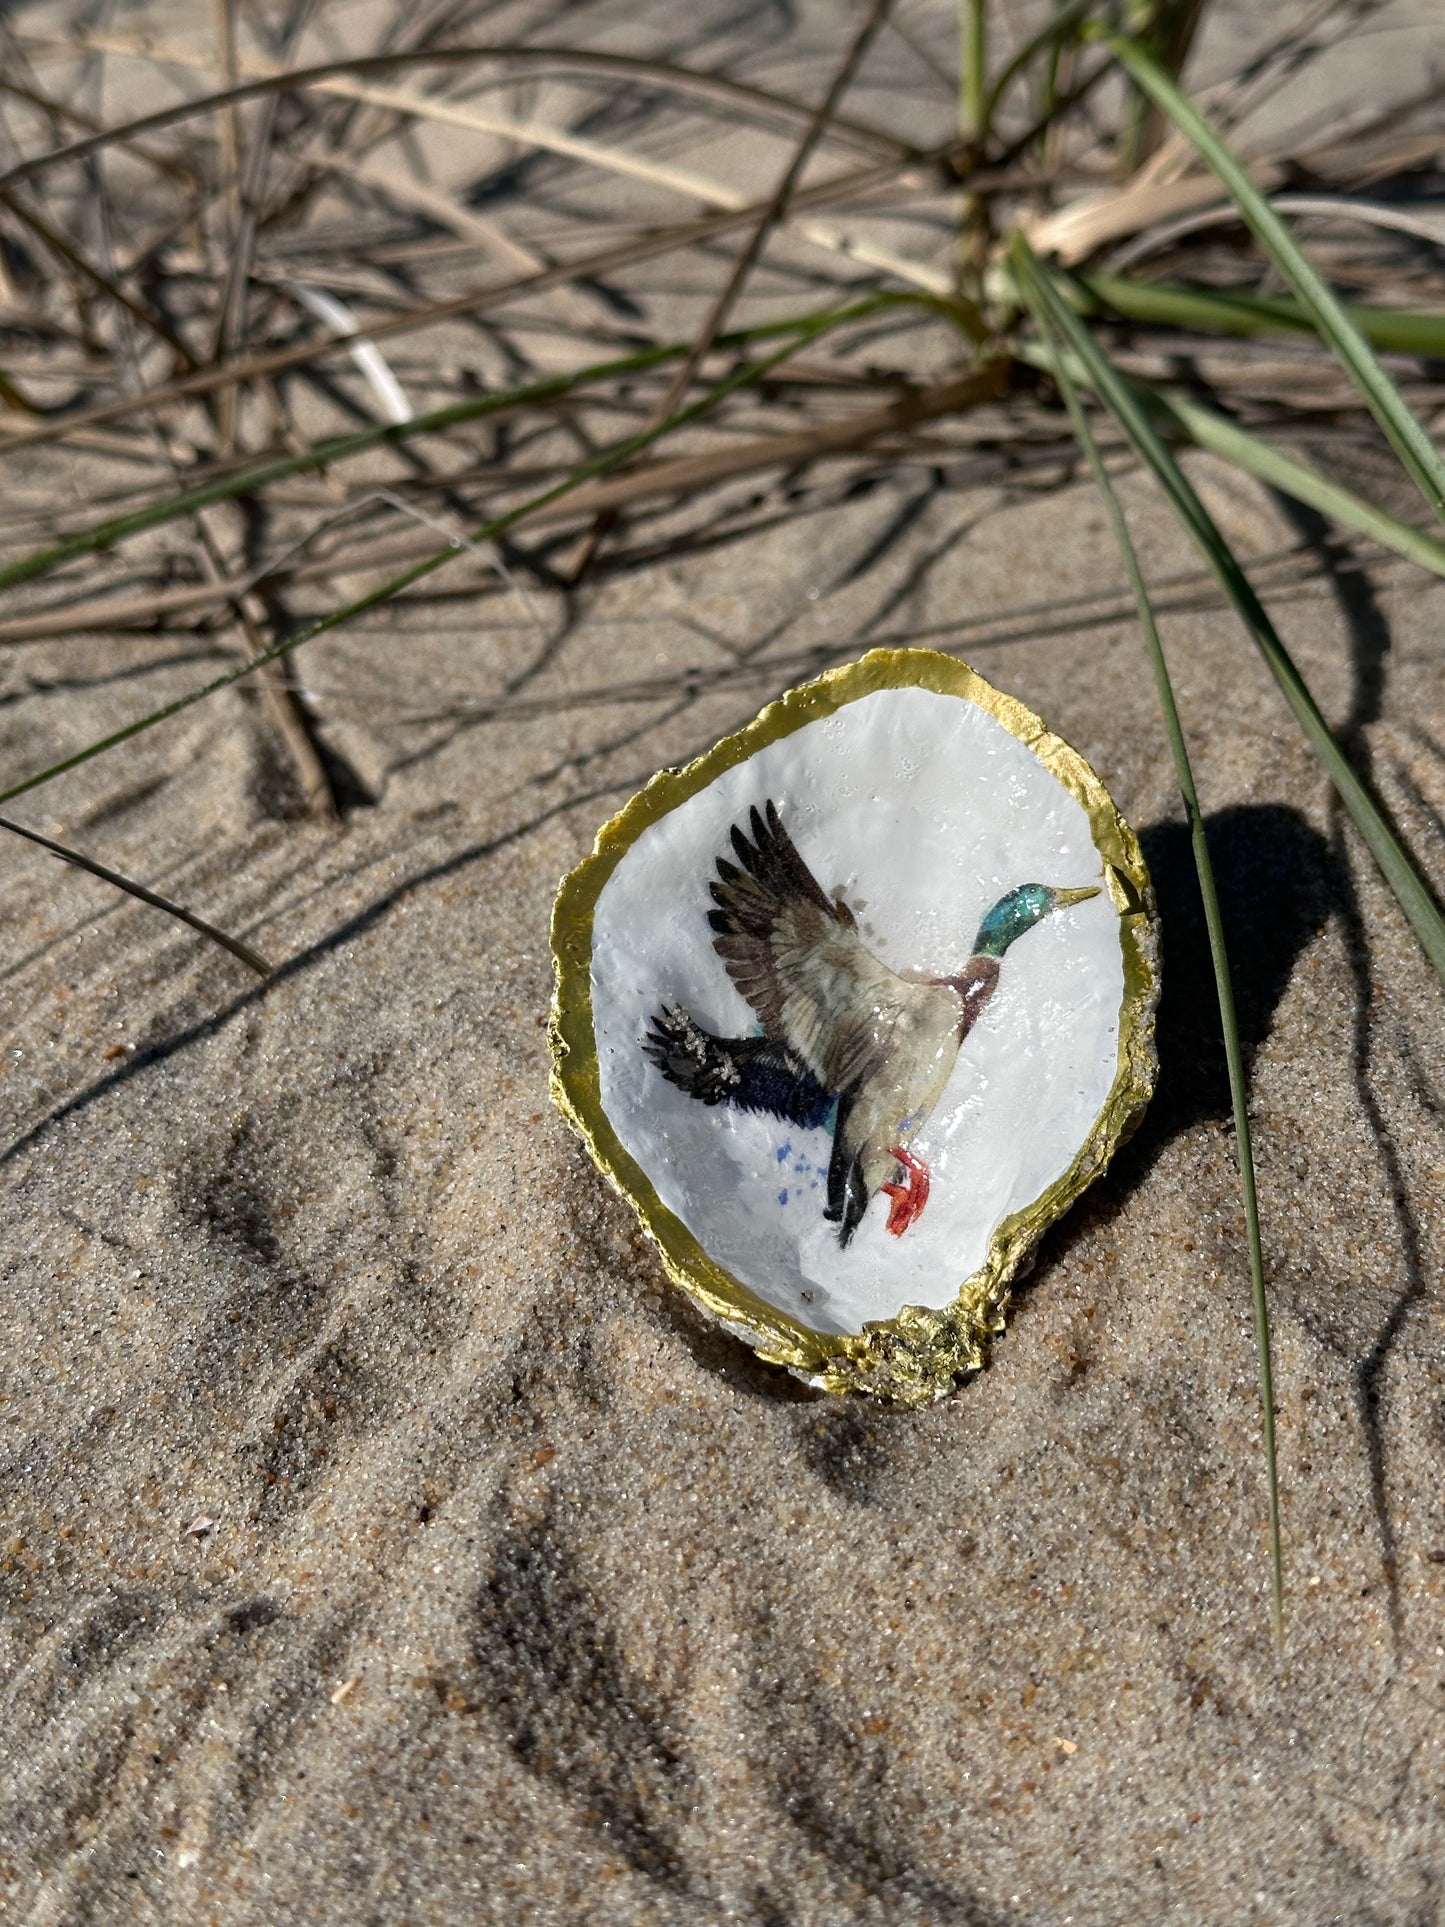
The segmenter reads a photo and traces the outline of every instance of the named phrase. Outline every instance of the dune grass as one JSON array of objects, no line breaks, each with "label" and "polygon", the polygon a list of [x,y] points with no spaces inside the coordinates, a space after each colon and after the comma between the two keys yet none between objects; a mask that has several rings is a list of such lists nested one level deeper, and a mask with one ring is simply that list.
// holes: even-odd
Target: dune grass
[{"label": "dune grass", "polygon": [[[1122,508],[1078,394],[1063,345],[1071,318],[1047,275],[1021,241],[1015,241],[1015,259],[1028,306],[1047,349],[1051,367],[1087,464],[1103,499],[1129,583],[1149,656],[1186,818],[1205,917],[1225,1048],[1249,1256],[1259,1371],[1266,1470],[1275,1634],[1281,1647],[1284,1639],[1284,1586],[1270,1327],[1245,1068],[1225,932],[1203,813],[1167,661],[1148,589]],[[1074,322],[1075,347],[1083,346],[1084,331]]]}]

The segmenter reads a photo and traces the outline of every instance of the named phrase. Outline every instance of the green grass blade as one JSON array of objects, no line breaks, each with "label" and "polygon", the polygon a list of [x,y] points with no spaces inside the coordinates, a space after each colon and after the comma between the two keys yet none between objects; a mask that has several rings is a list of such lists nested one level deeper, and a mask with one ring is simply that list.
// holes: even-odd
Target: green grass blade
[{"label": "green grass blade", "polygon": [[[1445,542],[1407,523],[1244,430],[1220,414],[1123,377],[1143,408],[1181,439],[1216,454],[1280,492],[1365,535],[1432,573],[1445,577]],[[1055,350],[1019,343],[1014,352],[1020,360],[1055,372]],[[1070,379],[1088,381],[1087,373],[1076,357],[1070,357]]]},{"label": "green grass blade", "polygon": [[[1301,304],[1286,298],[1268,298],[1136,280],[1126,276],[1077,272],[1058,276],[1065,292],[1075,295],[1085,313],[1102,310],[1145,323],[1246,336],[1272,333],[1315,334],[1312,316]],[[1384,308],[1365,304],[1344,304],[1344,312],[1357,330],[1374,348],[1422,356],[1445,357],[1445,315]]]},{"label": "green grass blade", "polygon": [[[691,344],[684,342],[659,346],[513,389],[472,397],[399,423],[389,423],[324,440],[294,453],[263,459],[65,537],[61,541],[0,567],[0,589],[31,580],[78,556],[109,549],[133,535],[194,514],[218,502],[233,499],[290,476],[323,469],[369,450],[521,407],[543,405],[581,387],[640,372],[685,356]],[[828,327],[868,317],[889,306],[949,306],[928,295],[889,293],[870,297],[829,313]],[[801,332],[810,339],[817,333],[819,315],[788,318],[720,337],[718,347],[734,349],[754,341]]]},{"label": "green grass blade", "polygon": [[966,141],[977,142],[988,130],[987,112],[989,101],[986,67],[987,59],[987,0],[958,0],[960,33],[959,134]]},{"label": "green grass blade", "polygon": [[1110,410],[1144,462],[1152,470],[1235,607],[1390,886],[1411,927],[1441,979],[1445,982],[1445,918],[1411,859],[1333,737],[1313,697],[1238,562],[1169,449],[1161,439],[1138,392],[1121,375],[1055,287],[1020,235],[1012,248],[1016,269],[1047,302],[1051,325],[1079,358],[1091,386]]},{"label": "green grass blade", "polygon": [[[0,805],[34,789],[155,726],[319,636],[388,601],[457,557],[466,545],[453,543],[413,564],[398,575],[239,663],[224,673],[0,792]],[[615,467],[671,431],[702,416],[737,389],[762,379],[776,366],[846,318],[852,319],[854,310],[836,310],[795,326],[789,338],[771,353],[739,367],[696,402],[613,445],[572,471],[558,483],[483,524],[466,539],[473,545],[490,541],[532,512],[568,494],[587,481]]]},{"label": "green grass blade", "polygon": [[544,405],[590,383],[644,371],[686,351],[671,344],[516,388],[468,398],[401,423],[390,422],[346,435],[330,437],[302,450],[249,463],[228,473],[76,532],[47,547],[0,566],[0,590],[31,580],[78,556],[110,549],[132,536],[295,475],[322,470],[365,451],[473,421],[512,408]]},{"label": "green grass blade", "polygon": [[1445,518],[1445,464],[1343,306],[1306,259],[1283,222],[1233,154],[1163,69],[1135,42],[1107,30],[1101,35],[1130,76],[1193,144],[1220,179],[1244,219],[1305,308],[1319,333],[1332,346],[1404,465],[1435,512]]},{"label": "green grass blade", "polygon": [[267,960],[250,946],[178,904],[132,879],[61,843],[51,839],[7,817],[0,816],[0,827],[45,849],[51,854],[180,921],[225,949],[262,976],[269,975],[271,967]]},{"label": "green grass blade", "polygon": [[1075,30],[1098,4],[1098,0],[1066,0],[1042,27],[1030,37],[1006,63],[988,88],[981,123],[990,127],[1004,95],[1015,79],[1030,66],[1040,53],[1055,48]]},{"label": "green grass blade", "polygon": [[1445,542],[1417,529],[1240,428],[1225,417],[1183,399],[1146,393],[1147,406],[1193,444],[1224,458],[1280,492],[1361,533],[1433,573],[1445,577]]},{"label": "green grass blade", "polygon": [[1048,294],[1036,275],[1024,274],[1025,293],[1045,341],[1054,351],[1053,370],[1077,437],[1105,503],[1130,584],[1146,640],[1188,824],[1206,920],[1228,1066],[1249,1257],[1262,1408],[1272,1566],[1274,1624],[1277,1642],[1283,1643],[1283,1569],[1270,1330],[1244,1062],[1218,894],[1191,765],[1164,652],[1147,589],[1124,516],[1051,326]]}]

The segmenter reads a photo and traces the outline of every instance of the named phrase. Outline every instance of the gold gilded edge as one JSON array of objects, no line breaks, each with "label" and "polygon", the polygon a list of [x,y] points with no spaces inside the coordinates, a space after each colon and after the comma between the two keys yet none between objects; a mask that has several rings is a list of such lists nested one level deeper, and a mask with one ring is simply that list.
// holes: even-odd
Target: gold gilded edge
[{"label": "gold gilded edge", "polygon": [[[761,1355],[828,1391],[862,1390],[912,1407],[931,1403],[984,1363],[989,1339],[1002,1329],[1010,1283],[1026,1265],[1044,1231],[1073,1204],[1135,1127],[1152,1093],[1157,1067],[1152,1030],[1158,995],[1158,936],[1153,891],[1138,841],[1089,764],[1020,701],[997,689],[957,658],[923,649],[879,649],[785,693],[748,724],[685,766],[662,770],[598,831],[593,852],[562,880],[550,927],[556,980],[549,1027],[552,1098],[585,1142],[599,1168],[637,1213],[673,1282]],[[711,1259],[681,1220],[664,1205],[642,1168],[623,1146],[603,1108],[591,997],[592,929],[596,904],[619,862],[647,828],[759,750],[877,690],[916,687],[972,701],[1024,743],[1085,810],[1119,918],[1124,977],[1116,1074],[1108,1098],[1068,1170],[1028,1206],[1004,1219],[994,1233],[984,1262],[961,1286],[952,1304],[937,1310],[912,1306],[855,1334],[821,1334],[765,1301]]]}]

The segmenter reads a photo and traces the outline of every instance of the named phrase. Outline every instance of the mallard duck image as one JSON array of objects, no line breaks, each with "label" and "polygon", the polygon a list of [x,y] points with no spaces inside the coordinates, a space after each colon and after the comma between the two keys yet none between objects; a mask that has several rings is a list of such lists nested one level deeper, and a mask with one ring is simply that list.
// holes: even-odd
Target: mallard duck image
[{"label": "mallard duck image", "polygon": [[803,1129],[834,1122],[824,1216],[837,1224],[839,1245],[847,1247],[873,1198],[882,1192],[890,1201],[886,1230],[900,1237],[923,1211],[931,1187],[928,1166],[908,1148],[944,1092],[962,1045],[993,994],[1008,949],[1049,914],[1100,894],[1100,885],[1067,889],[1026,882],[1003,897],[983,917],[971,952],[958,974],[941,977],[892,970],[869,950],[842,895],[827,896],[799,854],[771,799],[729,833],[735,861],[718,856],[709,917],[714,950],[761,1025],[761,1035],[722,1038],[700,1027],[678,1003],[664,1004],[654,1016],[642,1047],[666,1080],[701,1103],[773,1116]]}]

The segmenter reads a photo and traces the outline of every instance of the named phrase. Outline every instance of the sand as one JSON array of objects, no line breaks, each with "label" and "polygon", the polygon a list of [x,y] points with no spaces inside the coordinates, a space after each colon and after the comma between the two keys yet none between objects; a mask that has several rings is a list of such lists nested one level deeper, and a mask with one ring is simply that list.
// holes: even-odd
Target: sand
[{"label": "sand", "polygon": [[[1259,1409],[1243,1229],[1208,964],[1170,762],[1132,623],[1088,618],[1121,581],[1097,503],[1083,486],[1013,506],[910,467],[858,495],[824,487],[780,524],[595,584],[572,611],[539,593],[545,639],[513,601],[418,604],[312,647],[306,674],[335,695],[336,737],[380,793],[336,830],[289,815],[260,709],[233,692],[31,798],[24,820],[70,838],[245,934],[281,966],[265,985],[172,923],[31,851],[6,847],[0,1373],[0,1916],[30,1923],[386,1923],[800,1927],[1430,1922],[1445,1890],[1445,1394],[1441,991],[1241,632],[1217,607],[1173,613],[1166,626],[1219,863],[1247,1033],[1275,1340],[1290,1628],[1282,1659],[1272,1649]],[[700,1320],[547,1101],[548,915],[557,880],[641,780],[735,728],[794,677],[766,660],[825,642],[845,658],[886,634],[958,649],[1082,750],[1143,836],[1165,919],[1160,1095],[1110,1173],[1048,1238],[986,1372],[922,1413],[813,1394]],[[1389,568],[1324,578],[1272,602],[1285,640],[1436,882],[1445,886],[1441,585]],[[210,671],[147,638],[36,645],[5,665],[4,767],[22,770]],[[1193,471],[1233,540],[1262,556],[1300,539],[1266,497],[1201,460]],[[578,690],[729,660],[755,659],[703,699],[579,705]],[[511,679],[540,710],[505,722],[392,727],[376,705],[488,698]],[[1194,567],[1163,511],[1137,479],[1125,491],[1153,573]],[[979,621],[1053,598],[1067,606],[1049,634],[979,643]]]}]

